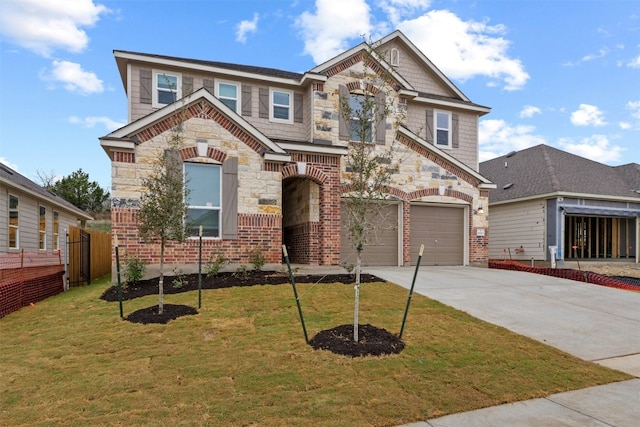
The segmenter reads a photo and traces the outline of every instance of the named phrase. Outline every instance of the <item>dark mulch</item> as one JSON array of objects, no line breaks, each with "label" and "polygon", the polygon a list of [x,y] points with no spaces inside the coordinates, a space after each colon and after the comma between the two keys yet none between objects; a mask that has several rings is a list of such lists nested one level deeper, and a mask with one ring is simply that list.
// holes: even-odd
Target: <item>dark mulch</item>
[{"label": "dark mulch", "polygon": [[321,331],[314,336],[308,343],[316,350],[327,350],[334,353],[352,357],[373,356],[377,356],[393,354],[398,354],[404,349],[405,345],[399,337],[383,329],[367,324],[358,326],[358,342],[353,341],[353,325],[343,325],[330,329]]},{"label": "dark mulch", "polygon": [[[218,289],[239,286],[270,285],[290,284],[289,276],[281,272],[269,271],[250,271],[245,275],[239,275],[232,272],[220,272],[216,276],[208,277],[202,274],[202,289]],[[130,300],[144,296],[158,294],[158,277],[123,286],[122,295],[123,300]],[[182,278],[180,287],[174,286],[174,276],[164,276],[163,294],[172,294],[198,290],[198,274],[185,274]],[[296,283],[334,283],[355,284],[355,274],[330,274],[328,275],[294,275]],[[114,285],[107,289],[99,298],[110,302],[119,301],[118,288]],[[384,280],[369,274],[361,274],[361,283],[384,282]]]},{"label": "dark mulch", "polygon": [[[318,332],[308,343],[315,349],[329,350],[334,353],[351,357],[377,356],[401,353],[405,345],[399,338],[386,330],[368,324],[358,326],[359,342],[353,342],[353,325],[344,325]],[[245,275],[240,275],[225,271],[213,277],[202,276],[201,289],[219,289],[237,286],[272,285],[289,284],[289,276],[280,272],[266,271],[252,271]],[[198,313],[195,308],[185,305],[163,304],[163,314],[158,314],[158,305],[138,310],[128,315],[123,319],[131,322],[144,324],[155,323],[165,324],[179,317]],[[144,296],[158,294],[158,277],[124,286],[121,294],[124,301]],[[163,289],[164,295],[198,290],[198,274],[189,274],[182,276],[179,287],[174,286],[174,277],[170,276],[165,277]],[[295,275],[295,283],[334,283],[355,284],[355,276],[351,274],[331,274],[327,275]],[[110,302],[119,301],[118,288],[114,285],[106,290],[100,298]],[[369,274],[361,274],[361,283],[384,282],[384,280]]]},{"label": "dark mulch", "polygon": [[158,314],[159,309],[158,305],[137,310],[123,319],[133,323],[150,324],[148,323],[166,324],[171,320],[177,319],[178,317],[198,314],[198,311],[194,307],[183,305],[163,304],[163,314]]}]

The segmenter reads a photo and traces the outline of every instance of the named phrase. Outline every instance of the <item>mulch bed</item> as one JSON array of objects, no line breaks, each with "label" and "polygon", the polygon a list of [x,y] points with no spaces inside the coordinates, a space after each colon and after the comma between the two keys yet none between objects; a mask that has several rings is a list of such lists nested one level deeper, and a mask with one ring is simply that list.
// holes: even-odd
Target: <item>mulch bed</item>
[{"label": "mulch bed", "polygon": [[[405,345],[397,336],[384,329],[367,324],[358,326],[358,342],[353,341],[353,325],[343,325],[319,332],[308,342],[315,350],[327,350],[334,353],[350,357],[379,356],[401,353]],[[222,272],[212,277],[202,275],[201,289],[219,289],[237,286],[274,285],[290,284],[289,276],[280,272],[266,271],[250,271],[245,276],[228,272]],[[126,316],[124,320],[134,323],[148,324],[152,323],[165,324],[182,316],[199,314],[195,308],[187,305],[163,304],[163,313],[159,315],[157,305],[138,310]],[[122,300],[129,300],[145,296],[158,294],[158,278],[153,278],[124,286],[122,290]],[[198,290],[198,274],[189,274],[181,276],[178,287],[174,285],[174,276],[165,276],[163,289],[164,295]],[[328,275],[294,275],[296,283],[334,283],[355,284],[355,276],[351,274],[330,274]],[[118,288],[114,285],[107,289],[100,298],[109,302],[119,302]],[[361,283],[384,282],[384,280],[369,274],[361,274]]]}]

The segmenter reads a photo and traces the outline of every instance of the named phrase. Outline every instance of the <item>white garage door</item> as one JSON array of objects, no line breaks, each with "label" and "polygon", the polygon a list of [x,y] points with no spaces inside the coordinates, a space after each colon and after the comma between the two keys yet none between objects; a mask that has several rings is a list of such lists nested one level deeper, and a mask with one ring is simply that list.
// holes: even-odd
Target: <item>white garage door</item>
[{"label": "white garage door", "polygon": [[[398,266],[398,205],[394,204],[386,205],[381,214],[384,222],[374,233],[369,234],[373,236],[368,244],[366,244],[362,255],[362,261],[364,266]],[[349,237],[348,229],[346,223],[347,217],[343,203],[341,213],[341,263],[356,265],[357,252]]]},{"label": "white garage door", "polygon": [[420,265],[464,265],[464,209],[455,207],[426,206],[412,205],[410,215],[410,230],[411,264],[415,265],[417,261],[420,245],[424,244],[425,248]]}]

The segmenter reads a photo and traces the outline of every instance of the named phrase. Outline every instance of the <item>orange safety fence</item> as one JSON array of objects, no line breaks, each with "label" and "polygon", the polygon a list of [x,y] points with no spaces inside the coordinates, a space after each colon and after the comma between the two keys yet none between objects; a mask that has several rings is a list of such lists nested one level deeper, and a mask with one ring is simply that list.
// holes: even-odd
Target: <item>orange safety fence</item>
[{"label": "orange safety fence", "polygon": [[64,267],[60,252],[24,252],[0,254],[0,318],[18,310],[22,307],[29,305],[64,291]]}]

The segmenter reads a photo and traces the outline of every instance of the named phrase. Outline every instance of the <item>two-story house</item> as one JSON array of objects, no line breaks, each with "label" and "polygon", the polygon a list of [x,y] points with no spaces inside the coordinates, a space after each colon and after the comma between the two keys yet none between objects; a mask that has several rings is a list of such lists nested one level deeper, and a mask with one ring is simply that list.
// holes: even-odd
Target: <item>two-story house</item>
[{"label": "two-story house", "polygon": [[[234,263],[247,263],[250,252],[259,247],[270,264],[282,262],[281,245],[286,243],[292,262],[316,265],[353,264],[355,250],[344,232],[341,199],[344,193],[345,156],[352,137],[348,123],[340,113],[341,100],[367,95],[377,96],[375,87],[363,84],[356,76],[382,74],[391,76],[390,92],[395,108],[405,112],[401,126],[394,126],[390,119],[375,124],[370,143],[385,147],[395,143],[400,153],[388,188],[386,226],[379,240],[365,249],[365,265],[407,265],[416,259],[420,244],[426,245],[422,263],[433,265],[464,265],[488,262],[488,191],[495,186],[478,172],[478,120],[491,109],[472,102],[402,33],[397,30],[379,41],[378,55],[368,55],[369,45],[365,42],[306,72],[297,73],[268,68],[123,51],[113,51],[127,96],[129,116],[127,125],[99,139],[112,164],[112,232],[117,235],[121,246],[152,264],[159,262],[159,248],[141,241],[137,233],[136,212],[142,192],[141,179],[149,173],[155,160],[166,150],[174,126],[181,122],[184,141],[180,154],[188,180],[190,217],[203,227],[203,259],[222,254]],[[186,243],[171,245],[166,252],[167,263],[190,264],[197,262],[199,229],[195,228]]]}]

